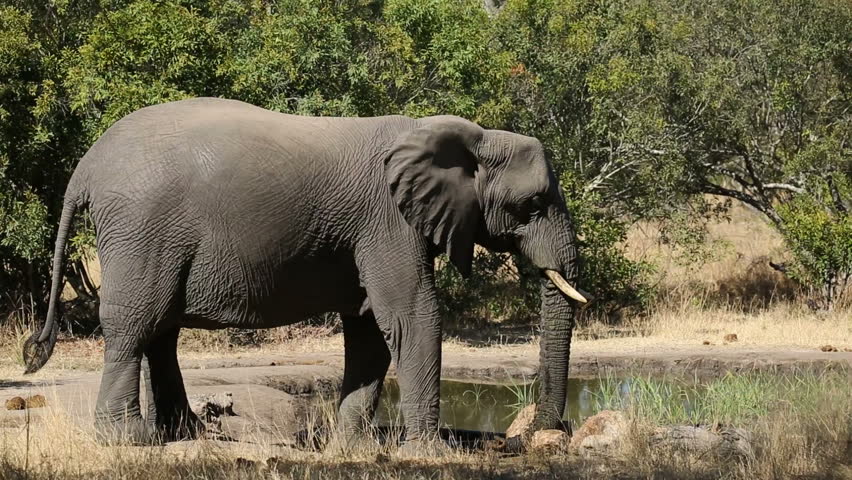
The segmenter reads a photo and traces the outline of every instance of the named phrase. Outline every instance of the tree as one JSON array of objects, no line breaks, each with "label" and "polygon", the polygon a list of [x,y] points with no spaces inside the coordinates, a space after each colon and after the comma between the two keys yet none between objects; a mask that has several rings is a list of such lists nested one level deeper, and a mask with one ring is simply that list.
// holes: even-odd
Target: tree
[{"label": "tree", "polygon": [[846,275],[848,262],[840,258],[822,263],[837,271],[830,274],[813,271],[814,262],[804,258],[848,251],[850,236],[823,236],[833,246],[814,253],[789,227],[793,209],[806,215],[797,205],[819,205],[823,213],[812,217],[814,222],[845,222],[848,217],[850,173],[850,65],[852,6],[846,1],[822,0],[773,2],[768,0],[689,2],[626,0],[602,3],[593,1],[510,0],[500,15],[499,40],[519,53],[515,89],[524,108],[513,121],[517,129],[532,132],[552,146],[555,164],[563,171],[563,184],[576,185],[567,195],[582,199],[596,191],[600,209],[612,211],[607,217],[627,221],[643,218],[666,218],[684,208],[702,216],[717,214],[726,204],[711,204],[704,195],[710,194],[740,201],[760,212],[785,236],[802,270],[811,272],[798,278],[830,283]]},{"label": "tree", "polygon": [[82,150],[81,125],[63,103],[64,89],[62,83],[63,64],[62,52],[75,42],[81,26],[90,10],[87,2],[81,2],[71,19],[63,9],[52,3],[3,0],[0,4],[0,287],[12,301],[26,296],[38,308],[44,305],[46,279],[48,273],[50,242],[60,211],[65,182],[75,160]]},{"label": "tree", "polygon": [[[64,187],[77,160],[108,127],[128,113],[148,105],[195,96],[218,96],[239,99],[277,111],[318,115],[457,114],[491,126],[501,125],[511,105],[503,92],[509,55],[488,50],[488,17],[478,2],[435,0],[426,3],[409,0],[370,1],[249,0],[66,0],[54,2],[1,1],[3,15],[0,24],[0,99],[0,188],[0,282],[5,286],[27,285],[40,302],[45,294],[52,239],[61,206]],[[90,294],[83,268],[65,269],[81,297]],[[71,243],[79,250],[91,249],[94,235],[83,223]]]}]

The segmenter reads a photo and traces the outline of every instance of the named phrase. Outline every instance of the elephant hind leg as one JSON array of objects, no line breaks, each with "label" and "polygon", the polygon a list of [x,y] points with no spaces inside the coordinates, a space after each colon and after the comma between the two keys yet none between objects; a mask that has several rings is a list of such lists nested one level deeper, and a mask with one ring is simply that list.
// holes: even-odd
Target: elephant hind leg
[{"label": "elephant hind leg", "polygon": [[164,261],[153,256],[122,257],[120,262],[105,246],[99,317],[105,339],[104,369],[95,412],[96,427],[103,442],[127,444],[146,444],[159,443],[164,437],[143,418],[140,403],[140,378],[143,355],[150,364],[151,358],[146,354],[161,343],[176,342],[176,331],[173,339],[163,340],[164,335],[177,327],[176,314],[183,307],[179,303],[182,281],[180,263]]},{"label": "elephant hind leg", "polygon": [[339,407],[339,418],[340,428],[348,443],[363,436],[367,431],[377,408],[384,380],[391,360],[391,356],[382,332],[377,325],[375,318],[371,312],[360,316],[342,316],[345,351],[345,359],[344,374]]},{"label": "elephant hind leg", "polygon": [[139,399],[139,390],[140,372],[143,348],[140,336],[136,334],[126,334],[120,335],[113,331],[113,327],[126,319],[131,325],[136,323],[133,318],[135,310],[106,303],[101,303],[100,312],[101,322],[104,328],[105,345],[103,373],[95,409],[95,423],[99,442],[109,444],[147,444],[158,443],[155,433],[142,418]]},{"label": "elephant hind leg", "polygon": [[203,430],[203,425],[197,416],[190,409],[177,357],[177,344],[180,328],[174,328],[161,334],[152,340],[145,350],[143,365],[143,374],[146,386],[148,407],[147,409],[148,423],[169,441],[196,438]]}]

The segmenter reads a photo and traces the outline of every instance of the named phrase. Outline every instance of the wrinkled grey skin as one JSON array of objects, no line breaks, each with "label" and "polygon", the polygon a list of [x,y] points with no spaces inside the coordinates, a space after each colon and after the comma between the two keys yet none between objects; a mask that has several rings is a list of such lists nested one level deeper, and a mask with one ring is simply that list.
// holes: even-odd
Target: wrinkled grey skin
[{"label": "wrinkled grey skin", "polygon": [[[344,323],[345,367],[339,414],[346,433],[354,439],[373,415],[390,361],[396,364],[408,440],[422,440],[438,428],[441,329],[433,275],[433,258],[443,251],[464,275],[470,271],[475,242],[495,251],[519,251],[540,268],[557,270],[573,285],[577,276],[575,234],[558,183],[537,139],[489,129],[450,115],[415,120],[399,116],[368,118],[321,118],[284,115],[235,101],[201,98],[143,108],[115,123],[82,158],[68,185],[56,246],[50,308],[44,331],[24,348],[29,372],[40,368],[52,352],[63,252],[73,212],[87,204],[95,225],[102,272],[100,319],[105,339],[105,366],[95,414],[101,432],[133,443],[150,441],[152,437],[184,438],[197,434],[198,420],[190,411],[175,353],[180,328],[267,328],[293,323],[323,312],[340,312]],[[574,305],[548,281],[542,281],[541,397],[535,423],[536,429],[559,427],[563,413]],[[140,374],[146,376],[150,408],[145,422],[140,407]]]}]

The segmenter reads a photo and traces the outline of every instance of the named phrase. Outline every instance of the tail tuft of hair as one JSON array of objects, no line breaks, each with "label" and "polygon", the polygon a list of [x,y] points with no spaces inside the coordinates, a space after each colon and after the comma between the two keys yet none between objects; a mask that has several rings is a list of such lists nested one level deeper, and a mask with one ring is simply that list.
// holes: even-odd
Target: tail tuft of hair
[{"label": "tail tuft of hair", "polygon": [[58,322],[53,322],[53,327],[48,338],[42,342],[37,341],[41,334],[41,330],[34,333],[24,342],[22,355],[25,365],[25,369],[24,374],[31,374],[36,372],[46,364],[53,352],[57,340],[58,330]]}]

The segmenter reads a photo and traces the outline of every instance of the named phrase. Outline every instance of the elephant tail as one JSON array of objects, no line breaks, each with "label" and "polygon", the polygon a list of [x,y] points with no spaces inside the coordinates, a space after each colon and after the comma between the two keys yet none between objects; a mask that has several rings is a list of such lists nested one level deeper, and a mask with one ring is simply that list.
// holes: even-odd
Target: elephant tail
[{"label": "elephant tail", "polygon": [[67,189],[57,235],[53,259],[52,280],[46,321],[41,331],[33,333],[25,342],[23,346],[23,357],[25,365],[25,374],[34,373],[44,366],[52,354],[57,340],[58,329],[58,322],[56,321],[59,298],[61,293],[64,265],[64,250],[74,215],[79,206],[79,189],[75,188],[76,183],[74,174]]}]

